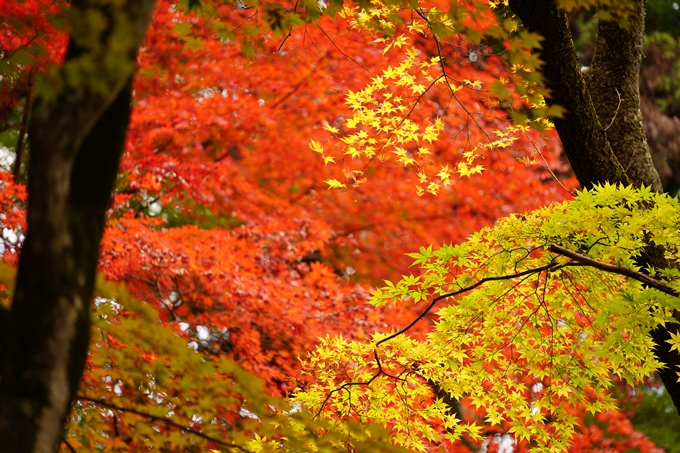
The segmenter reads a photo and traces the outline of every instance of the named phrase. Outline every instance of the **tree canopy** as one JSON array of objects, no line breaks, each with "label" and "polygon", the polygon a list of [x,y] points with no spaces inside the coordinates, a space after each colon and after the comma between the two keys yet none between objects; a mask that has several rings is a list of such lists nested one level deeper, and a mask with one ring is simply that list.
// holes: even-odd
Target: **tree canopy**
[{"label": "tree canopy", "polygon": [[[0,452],[105,451],[316,451],[487,450],[508,441],[516,449],[548,450],[626,448],[654,451],[654,444],[633,428],[620,398],[658,370],[667,391],[678,405],[678,269],[677,200],[661,194],[663,183],[653,165],[640,115],[639,76],[644,34],[645,1],[544,0],[385,2],[96,2],[2,2],[4,34],[0,39],[0,137],[13,161],[0,174],[4,264],[0,268]],[[591,68],[580,70],[569,19],[581,13],[598,27]]]}]

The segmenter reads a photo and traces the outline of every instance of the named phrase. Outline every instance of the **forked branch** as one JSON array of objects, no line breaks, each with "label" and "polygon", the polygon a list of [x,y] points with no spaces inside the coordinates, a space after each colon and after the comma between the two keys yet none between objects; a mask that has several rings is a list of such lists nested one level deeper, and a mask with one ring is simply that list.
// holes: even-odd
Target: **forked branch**
[{"label": "forked branch", "polygon": [[149,419],[149,420],[161,422],[167,425],[181,430],[192,435],[199,437],[224,447],[240,450],[245,453],[250,453],[250,451],[241,446],[230,443],[209,435],[205,434],[186,426],[179,424],[168,418],[152,415],[135,409],[122,407],[105,401],[103,400],[91,398],[83,395],[77,395],[75,399],[92,403],[109,409],[134,414]]},{"label": "forked branch", "polygon": [[495,281],[510,280],[516,278],[549,270],[553,271],[562,266],[555,262],[550,263],[542,266],[507,275],[488,277],[483,278],[473,284],[452,292],[441,295],[433,299],[430,303],[410,324],[398,331],[377,342],[374,351],[374,356],[378,370],[369,380],[348,382],[329,392],[314,416],[319,416],[333,394],[349,388],[353,386],[365,385],[369,385],[380,376],[384,375],[395,378],[384,371],[378,353],[378,346],[397,337],[405,333],[413,327],[429,313],[439,301],[471,291],[488,282]]}]

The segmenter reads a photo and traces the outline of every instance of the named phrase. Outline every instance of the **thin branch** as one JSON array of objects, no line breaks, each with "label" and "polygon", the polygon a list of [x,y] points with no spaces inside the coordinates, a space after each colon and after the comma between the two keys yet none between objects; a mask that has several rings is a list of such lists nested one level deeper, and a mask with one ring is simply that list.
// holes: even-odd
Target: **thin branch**
[{"label": "thin branch", "polygon": [[230,443],[179,424],[167,418],[156,416],[130,408],[126,408],[100,400],[91,398],[81,395],[76,395],[75,399],[93,403],[109,409],[130,413],[156,421],[164,423],[168,425],[184,431],[188,433],[225,447],[237,449],[245,453],[251,453],[250,451],[241,446]]},{"label": "thin branch", "polygon": [[373,77],[373,75],[370,70],[365,67],[359,63],[353,58],[348,55],[340,49],[330,36],[321,28],[318,23],[315,24],[319,29],[327,38],[333,45],[343,56],[351,61],[366,72]]},{"label": "thin branch", "polygon": [[[281,51],[281,49],[287,40],[288,38],[292,36],[292,31],[293,27],[291,26],[288,33],[284,38],[277,50],[277,53]],[[296,0],[293,11],[293,14],[295,14],[297,9],[299,0]]]},{"label": "thin branch", "polygon": [[615,88],[618,98],[618,104],[614,114],[609,124],[605,129],[604,127],[604,131],[607,131],[613,124],[616,118],[620,108],[622,101],[621,95],[617,88]]},{"label": "thin branch", "polygon": [[[464,110],[467,116],[466,121],[471,118],[474,123],[486,138],[489,143],[493,143],[491,139],[484,129],[474,117],[464,104],[460,100],[456,94],[456,90],[454,90],[449,81],[450,78],[458,83],[461,83],[449,75],[448,76],[440,41],[433,30],[430,22],[420,9],[415,9],[416,13],[425,21],[429,28],[436,45],[441,69],[447,86],[452,96],[463,110]],[[469,128],[468,131],[468,137],[466,147],[469,142]]]},{"label": "thin branch", "polygon": [[118,418],[116,414],[114,412],[113,414],[113,421],[114,433],[116,437],[120,437],[120,434],[118,426]]},{"label": "thin branch", "polygon": [[277,49],[277,53],[280,52],[287,39],[292,36],[292,26],[289,30],[289,31],[282,41],[278,48]]},{"label": "thin branch", "polygon": [[641,282],[648,286],[675,297],[680,297],[680,293],[671,287],[652,277],[636,271],[616,265],[606,264],[554,244],[547,247],[550,252],[570,258],[574,260],[574,264],[578,265],[594,267],[603,271],[617,274],[628,277]]},{"label": "thin branch", "polygon": [[77,453],[77,451],[75,449],[68,441],[64,436],[61,441],[69,450],[69,451],[73,453]]},{"label": "thin branch", "polygon": [[9,52],[4,53],[3,58],[4,61],[10,61],[13,56],[18,52],[25,49],[36,40],[40,35],[36,32],[26,43],[19,46],[13,50]]},{"label": "thin branch", "polygon": [[[245,24],[253,17],[257,14],[257,10],[256,12],[246,18],[243,22],[229,32],[233,33],[243,26]],[[242,8],[247,10],[253,7]]]},{"label": "thin branch", "polygon": [[29,77],[27,92],[25,98],[25,104],[22,116],[21,125],[19,129],[19,135],[16,148],[16,155],[13,172],[15,182],[18,181],[22,163],[23,151],[27,134],[28,124],[31,106],[31,96],[33,75],[31,71],[28,76]]},{"label": "thin branch", "polygon": [[373,156],[367,162],[361,170],[365,172],[368,167],[387,145],[389,144],[392,137],[401,126],[408,120],[415,109],[419,104],[422,97],[441,79],[446,77],[442,75],[433,80],[427,88],[417,97],[408,113],[402,119],[392,130]]},{"label": "thin branch", "polygon": [[[352,386],[369,385],[376,379],[383,374],[389,376],[383,369],[381,362],[378,355],[378,346],[405,333],[423,319],[439,301],[470,291],[488,282],[494,281],[509,280],[531,274],[538,273],[548,270],[552,271],[563,266],[558,263],[552,262],[543,266],[526,270],[512,274],[500,276],[488,277],[483,278],[471,285],[452,292],[441,295],[435,298],[409,325],[395,333],[377,342],[374,351],[374,355],[378,368],[378,372],[367,381],[355,381],[346,383],[330,391],[320,406],[319,410],[316,412],[315,417],[319,416],[330,399],[333,394],[343,390],[346,390]],[[397,379],[403,380],[401,377]]]},{"label": "thin branch", "polygon": [[[310,41],[317,52],[319,56],[321,56],[323,60],[323,57],[323,56],[319,49],[316,45],[314,41],[309,33],[307,29],[307,24],[305,24],[305,35],[310,37]],[[305,55],[306,53],[306,46],[305,48]],[[303,34],[303,40],[305,39]]]},{"label": "thin branch", "polygon": [[309,80],[321,66],[321,62],[327,57],[330,51],[328,51],[321,56],[319,60],[309,73],[304,77],[295,85],[284,95],[270,106],[270,109],[275,109],[279,106],[297,91],[301,87],[306,84]]},{"label": "thin branch", "polygon": [[428,314],[431,309],[441,300],[468,292],[488,282],[495,281],[509,280],[531,274],[538,273],[548,270],[555,270],[555,268],[559,267],[558,263],[552,262],[550,263],[536,268],[528,269],[523,271],[508,275],[488,277],[483,278],[471,285],[456,291],[444,294],[435,298],[426,308],[423,312],[414,319],[410,324],[399,331],[383,339],[376,343],[376,347],[406,332],[410,329]]},{"label": "thin branch", "polygon": [[545,166],[548,170],[554,179],[561,187],[564,190],[572,196],[576,196],[575,193],[566,188],[551,168],[546,159],[534,141],[529,136],[525,130],[524,133],[525,137],[529,140],[532,145],[534,149],[544,162]]}]

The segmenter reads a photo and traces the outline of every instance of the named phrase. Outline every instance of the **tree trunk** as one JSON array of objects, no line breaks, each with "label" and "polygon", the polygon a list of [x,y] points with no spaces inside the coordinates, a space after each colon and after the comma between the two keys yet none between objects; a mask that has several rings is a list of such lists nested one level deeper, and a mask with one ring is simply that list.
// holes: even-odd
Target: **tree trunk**
[{"label": "tree trunk", "polygon": [[[31,157],[28,167],[28,200],[27,235],[21,251],[12,308],[0,317],[0,453],[53,453],[61,438],[63,422],[81,378],[89,344],[90,308],[105,217],[122,152],[131,109],[131,81],[135,58],[153,10],[154,0],[130,1],[121,5],[74,0],[71,4],[73,23],[65,64],[73,69],[86,58],[97,68],[91,78],[76,85],[66,85],[51,102],[39,98],[35,101],[29,126]],[[115,27],[123,27],[135,37],[120,56],[121,67],[113,70],[103,62],[122,47],[113,41]],[[93,12],[107,19],[108,24],[93,45],[91,33],[83,19]]]},{"label": "tree trunk", "polygon": [[[560,105],[566,109],[565,117],[554,121],[566,154],[581,185],[586,188],[603,182],[651,186],[654,191],[662,191],[659,175],[653,166],[641,122],[639,88],[639,74],[644,34],[644,13],[647,0],[634,0],[635,13],[630,16],[625,29],[616,21],[600,21],[593,65],[584,76],[579,67],[565,12],[557,8],[555,0],[510,0],[510,6],[521,20],[526,28],[543,36],[541,58],[544,63],[542,71],[546,85],[550,92],[549,103]],[[666,339],[670,338],[669,333],[680,331],[680,324],[667,325],[652,332],[657,357],[666,367],[660,371],[661,378],[678,411],[680,411],[680,386],[676,372],[680,363],[680,355],[671,351]],[[638,264],[644,267],[667,268],[661,248],[650,246]]]},{"label": "tree trunk", "polygon": [[627,29],[622,28],[617,22],[599,21],[595,51],[591,68],[585,72],[587,85],[592,97],[597,114],[606,129],[606,137],[629,178],[633,184],[651,186],[654,191],[662,192],[663,188],[659,175],[654,166],[642,125],[642,115],[640,105],[639,80],[640,68],[643,54],[644,24],[646,0],[637,0],[635,14],[629,17]]},{"label": "tree trunk", "polygon": [[541,56],[543,63],[541,71],[550,94],[547,100],[549,104],[562,106],[566,111],[563,118],[555,118],[554,122],[567,156],[582,187],[590,187],[599,182],[631,184],[624,170],[613,151],[599,118],[580,68],[568,23],[566,12],[556,7],[554,0],[510,0],[509,5],[522,21],[526,28],[543,36]]}]

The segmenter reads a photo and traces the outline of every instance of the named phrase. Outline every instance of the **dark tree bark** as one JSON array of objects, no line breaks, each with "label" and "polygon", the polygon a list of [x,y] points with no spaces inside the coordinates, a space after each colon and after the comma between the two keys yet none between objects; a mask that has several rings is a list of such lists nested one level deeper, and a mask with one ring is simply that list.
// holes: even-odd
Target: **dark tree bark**
[{"label": "dark tree bark", "polygon": [[13,168],[13,174],[15,181],[18,181],[20,176],[26,138],[28,126],[28,121],[30,117],[30,109],[32,85],[32,80],[33,74],[28,75],[29,80],[27,89],[27,93],[25,97],[25,104],[19,129],[19,134],[16,147],[16,156]]},{"label": "dark tree bark", "polygon": [[[0,315],[0,453],[53,453],[61,437],[63,424],[82,374],[90,338],[90,307],[105,216],[118,169],[131,109],[131,82],[135,59],[154,6],[154,0],[131,0],[122,4],[73,0],[70,5],[74,20],[65,65],[82,58],[92,59],[98,65],[121,45],[112,41],[114,27],[124,26],[136,36],[121,55],[121,67],[112,72],[102,63],[92,75],[99,85],[86,81],[78,86],[67,86],[59,92],[56,100],[48,103],[38,97],[34,103],[29,128],[31,143],[31,157],[28,168],[28,206],[27,235],[21,251],[12,309]],[[94,44],[86,23],[74,23],[85,17],[87,10],[94,10],[109,21]]]},{"label": "dark tree bark", "polygon": [[627,28],[622,28],[617,22],[599,21],[598,26],[598,34],[591,68],[585,72],[587,85],[592,97],[597,114],[606,128],[606,137],[618,159],[632,183],[636,185],[644,184],[661,193],[663,189],[659,175],[654,166],[643,128],[640,104],[639,82],[640,68],[643,54],[644,24],[646,1],[635,1],[635,13],[628,18]]},{"label": "dark tree bark", "polygon": [[541,70],[550,93],[548,100],[549,104],[562,106],[566,111],[563,118],[555,118],[554,122],[567,156],[576,176],[583,187],[589,187],[598,182],[604,182],[629,184],[631,183],[613,151],[597,113],[591,96],[580,68],[568,23],[566,12],[557,8],[554,0],[510,0],[510,6],[522,21],[526,28],[543,36],[541,55],[543,63]]},{"label": "dark tree bark", "polygon": [[[586,188],[603,182],[651,186],[654,191],[662,191],[659,175],[653,166],[641,122],[639,87],[639,74],[644,34],[644,13],[647,0],[632,0],[635,8],[624,29],[617,21],[600,21],[593,66],[584,74],[579,67],[565,12],[556,7],[556,0],[510,0],[510,6],[521,20],[526,28],[543,36],[541,58],[544,63],[542,71],[546,85],[550,92],[549,103],[559,105],[567,109],[564,117],[554,121],[566,154],[581,185]],[[680,363],[680,355],[670,350],[670,346],[665,340],[670,338],[669,333],[680,331],[680,323],[657,328],[652,334],[657,357],[666,367],[659,372],[664,384],[676,407],[680,412],[680,387],[676,372]],[[663,256],[663,249],[651,246],[637,263],[643,267],[668,268]]]}]

